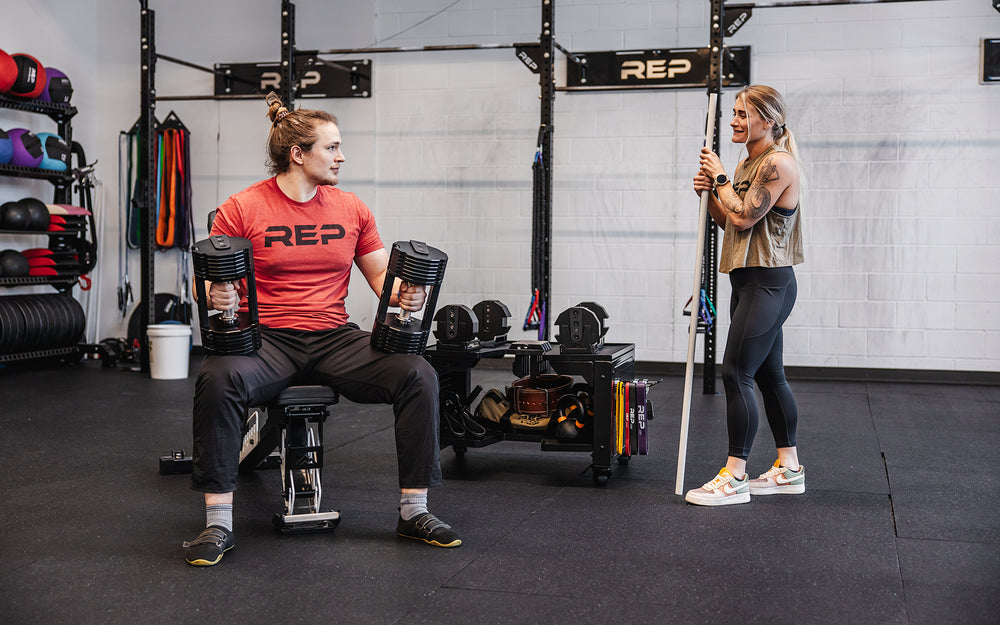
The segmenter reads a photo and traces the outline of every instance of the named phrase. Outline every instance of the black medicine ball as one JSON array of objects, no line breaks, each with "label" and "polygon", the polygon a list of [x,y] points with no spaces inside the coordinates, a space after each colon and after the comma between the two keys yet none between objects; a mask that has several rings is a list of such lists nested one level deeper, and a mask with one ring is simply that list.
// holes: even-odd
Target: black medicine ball
[{"label": "black medicine ball", "polygon": [[29,215],[29,225],[28,229],[39,231],[47,231],[50,223],[50,214],[45,203],[35,198],[30,197],[21,199],[18,203],[27,208]]},{"label": "black medicine ball", "polygon": [[30,214],[28,208],[19,202],[7,202],[0,206],[0,225],[3,229],[12,230],[26,230],[30,228]]},{"label": "black medicine ball", "polygon": [[30,267],[28,260],[19,252],[15,250],[4,250],[0,255],[0,266],[5,277],[25,277],[29,275]]}]

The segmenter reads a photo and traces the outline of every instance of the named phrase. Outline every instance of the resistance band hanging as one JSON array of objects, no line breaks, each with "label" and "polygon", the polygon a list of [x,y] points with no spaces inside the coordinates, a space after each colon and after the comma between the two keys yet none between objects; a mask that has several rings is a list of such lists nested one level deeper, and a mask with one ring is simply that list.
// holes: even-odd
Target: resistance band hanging
[{"label": "resistance band hanging", "polygon": [[132,193],[134,180],[133,176],[134,152],[133,147],[136,139],[134,126],[129,132],[120,132],[118,150],[119,183],[118,210],[118,225],[121,235],[119,243],[118,256],[119,281],[117,289],[117,303],[119,311],[124,319],[133,300],[133,295],[128,266],[128,251],[130,247],[131,229],[131,214],[133,210]]},{"label": "resistance band hanging", "polygon": [[119,159],[120,174],[123,178],[125,183],[125,190],[122,199],[124,203],[120,206],[120,210],[125,213],[125,242],[128,248],[138,250],[141,246],[141,222],[140,218],[141,178],[141,170],[139,159],[142,152],[140,141],[139,120],[126,132],[120,134]]},{"label": "resistance band hanging", "polygon": [[191,221],[190,192],[190,155],[188,146],[190,133],[172,110],[165,120],[157,129],[158,155],[157,190],[157,212],[156,245],[160,248],[174,248],[187,249],[190,244]]},{"label": "resistance band hanging", "polygon": [[[702,332],[711,331],[717,314],[713,304],[703,287],[700,292],[700,306],[698,310],[699,320],[698,332]],[[687,301],[682,312],[684,316],[689,316],[692,314],[689,308],[693,300],[693,295]]]},{"label": "resistance band hanging", "polygon": [[539,129],[535,156],[532,167],[533,177],[531,272],[531,284],[532,296],[523,326],[523,330],[539,330],[539,340],[543,339],[547,321],[546,316],[547,302],[543,300],[542,286],[547,228],[546,223],[546,199],[547,189],[544,159],[548,158],[543,149],[545,136],[551,130],[543,124]]},{"label": "resistance band hanging", "polygon": [[[194,234],[190,158],[190,131],[172,110],[162,123],[156,121],[156,147],[157,159],[155,177],[156,182],[154,204],[156,208],[155,229],[155,246],[162,250],[176,248],[181,251],[177,279],[180,304],[189,300],[188,254]],[[133,298],[128,262],[128,249],[141,249],[143,236],[140,216],[142,173],[140,158],[143,153],[140,135],[140,124],[137,120],[130,130],[119,135],[120,223],[124,222],[124,235],[119,252],[119,283],[117,295],[119,309],[124,319]]]}]

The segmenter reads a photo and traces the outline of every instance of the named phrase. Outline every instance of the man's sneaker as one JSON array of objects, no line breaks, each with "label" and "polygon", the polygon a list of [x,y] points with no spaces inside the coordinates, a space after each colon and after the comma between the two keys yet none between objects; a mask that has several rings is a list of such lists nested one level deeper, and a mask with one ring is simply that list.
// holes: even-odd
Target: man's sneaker
[{"label": "man's sneaker", "polygon": [[424,512],[407,521],[400,517],[397,526],[397,534],[403,537],[421,540],[429,544],[440,547],[457,547],[463,543],[450,526],[436,518],[432,513]]},{"label": "man's sneaker", "polygon": [[786,494],[800,494],[805,492],[805,478],[804,467],[800,465],[799,470],[795,471],[780,466],[780,460],[776,460],[771,469],[749,482],[750,494],[755,495]]},{"label": "man's sneaker", "polygon": [[225,552],[234,547],[234,538],[232,532],[221,527],[212,525],[206,528],[194,541],[184,542],[183,546],[187,548],[186,559],[187,563],[194,566],[211,566],[217,564],[222,558]]},{"label": "man's sneaker", "polygon": [[716,506],[745,503],[750,502],[750,494],[749,479],[746,474],[741,481],[731,474],[727,468],[723,468],[715,478],[699,488],[693,489],[687,492],[685,499],[688,503],[707,506]]}]

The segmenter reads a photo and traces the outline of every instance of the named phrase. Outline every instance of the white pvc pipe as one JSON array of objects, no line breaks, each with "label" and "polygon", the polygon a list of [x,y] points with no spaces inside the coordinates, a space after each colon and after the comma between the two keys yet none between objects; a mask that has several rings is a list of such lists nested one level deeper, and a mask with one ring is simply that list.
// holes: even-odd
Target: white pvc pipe
[{"label": "white pvc pipe", "polygon": [[[675,495],[683,495],[684,480],[693,376],[695,346],[700,308],[700,298],[703,258],[708,214],[709,190],[702,190],[700,198],[699,225],[696,246],[695,267],[692,293],[686,368],[681,420],[675,488]],[[716,113],[718,94],[710,93],[704,145],[711,147],[714,143]]]}]

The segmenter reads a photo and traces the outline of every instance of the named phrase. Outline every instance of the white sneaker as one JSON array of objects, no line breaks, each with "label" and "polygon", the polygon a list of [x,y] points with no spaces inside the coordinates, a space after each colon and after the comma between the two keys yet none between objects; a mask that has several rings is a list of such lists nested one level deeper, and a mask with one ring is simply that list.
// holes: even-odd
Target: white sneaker
[{"label": "white sneaker", "polygon": [[753,495],[788,494],[800,494],[805,492],[805,477],[804,468],[801,464],[797,472],[779,465],[781,460],[776,460],[772,468],[755,479],[749,480],[749,492]]},{"label": "white sneaker", "polygon": [[684,499],[689,503],[697,505],[716,506],[745,503],[749,503],[751,495],[748,475],[744,475],[743,479],[739,480],[729,472],[728,468],[723,468],[716,477],[699,488],[693,489],[687,492]]}]

